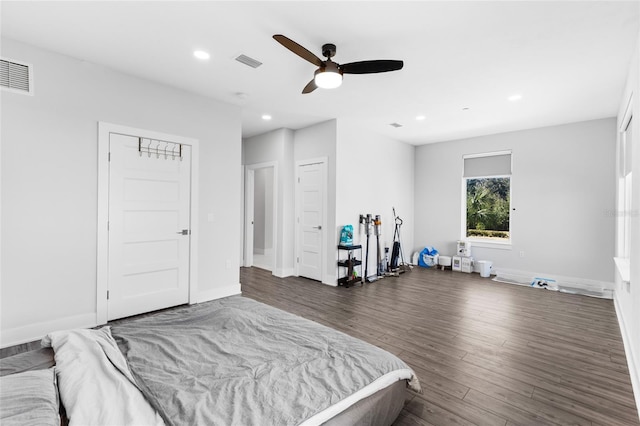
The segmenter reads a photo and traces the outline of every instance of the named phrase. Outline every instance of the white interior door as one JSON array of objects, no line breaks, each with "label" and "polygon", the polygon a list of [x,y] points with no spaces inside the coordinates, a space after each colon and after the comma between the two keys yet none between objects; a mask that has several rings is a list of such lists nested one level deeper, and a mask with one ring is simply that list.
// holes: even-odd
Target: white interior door
[{"label": "white interior door", "polygon": [[182,145],[183,160],[143,153],[139,155],[137,137],[111,133],[109,139],[110,160],[109,173],[108,320],[115,319],[189,302],[189,268],[191,151],[189,145]]},{"label": "white interior door", "polygon": [[297,220],[298,224],[298,275],[316,280],[322,281],[322,251],[323,233],[322,226],[323,222],[324,200],[324,166],[321,162],[316,164],[306,164],[298,166],[298,190],[299,216]]}]

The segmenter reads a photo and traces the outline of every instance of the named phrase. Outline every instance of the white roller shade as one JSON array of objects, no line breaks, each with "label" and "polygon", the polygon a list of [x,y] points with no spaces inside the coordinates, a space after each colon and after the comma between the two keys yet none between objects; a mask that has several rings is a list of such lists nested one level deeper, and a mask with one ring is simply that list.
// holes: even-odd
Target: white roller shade
[{"label": "white roller shade", "polygon": [[493,154],[466,156],[464,158],[464,163],[463,178],[474,178],[492,176],[507,176],[511,175],[511,152],[501,152],[499,153]]}]

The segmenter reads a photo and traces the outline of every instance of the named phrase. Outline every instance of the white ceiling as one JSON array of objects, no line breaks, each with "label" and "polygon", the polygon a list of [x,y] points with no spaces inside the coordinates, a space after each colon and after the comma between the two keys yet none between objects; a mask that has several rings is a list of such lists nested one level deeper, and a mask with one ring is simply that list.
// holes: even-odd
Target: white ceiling
[{"label": "white ceiling", "polygon": [[[373,130],[408,143],[419,144],[606,117],[616,116],[630,59],[638,39],[640,2],[636,1],[562,1],[542,2],[490,1],[401,1],[311,2],[307,1],[93,2],[43,2],[1,1],[1,36],[31,44],[243,107],[243,137],[282,127],[295,129],[332,118],[358,119]],[[314,66],[291,53],[271,37],[280,32],[321,57],[321,45],[328,42],[337,44],[336,63],[375,59],[404,59],[403,71],[368,75],[345,75],[341,88],[302,95],[301,90],[313,76]],[[256,70],[233,60],[242,53],[264,63]],[[205,63],[191,56],[194,49],[205,49],[213,56]],[[274,116],[269,123],[260,119],[263,112]],[[506,98],[521,93],[522,99],[513,103]],[[404,125],[399,129],[388,125],[394,122]],[[416,115],[426,115],[426,120],[416,121]],[[246,93],[246,99],[239,98],[236,93]]]}]

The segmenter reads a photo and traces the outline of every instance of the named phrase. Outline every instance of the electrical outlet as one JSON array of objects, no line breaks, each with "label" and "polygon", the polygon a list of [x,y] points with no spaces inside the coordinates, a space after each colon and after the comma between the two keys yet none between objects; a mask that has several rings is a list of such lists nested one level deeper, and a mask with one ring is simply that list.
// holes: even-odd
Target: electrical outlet
[{"label": "electrical outlet", "polygon": [[525,256],[525,252],[524,251],[520,251],[519,253],[519,257],[522,258],[526,257]]},{"label": "electrical outlet", "polygon": [[232,264],[231,260],[226,260],[226,269],[230,269],[232,268]]}]

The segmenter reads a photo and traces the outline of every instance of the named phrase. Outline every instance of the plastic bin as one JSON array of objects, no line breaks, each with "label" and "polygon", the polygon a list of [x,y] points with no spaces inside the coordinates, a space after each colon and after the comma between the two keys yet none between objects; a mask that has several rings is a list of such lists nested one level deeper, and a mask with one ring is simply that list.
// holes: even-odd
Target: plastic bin
[{"label": "plastic bin", "polygon": [[491,276],[492,263],[491,261],[483,260],[477,262],[479,266],[480,272],[480,276],[483,277],[487,278]]}]

